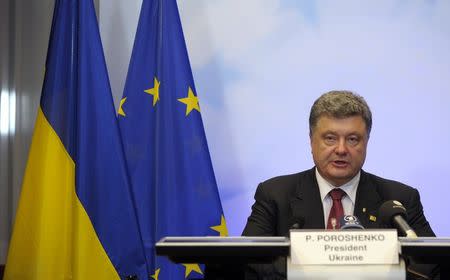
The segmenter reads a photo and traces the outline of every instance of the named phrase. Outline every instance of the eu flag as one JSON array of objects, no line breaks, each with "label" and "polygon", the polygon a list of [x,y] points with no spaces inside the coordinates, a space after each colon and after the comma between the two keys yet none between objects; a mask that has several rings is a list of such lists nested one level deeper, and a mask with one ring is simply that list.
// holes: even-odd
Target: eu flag
[{"label": "eu flag", "polygon": [[6,265],[5,279],[122,279],[129,278],[148,279],[145,255],[131,192],[118,125],[111,94],[94,6],[91,0],[56,0],[46,64],[46,73],[31,146]]},{"label": "eu flag", "polygon": [[155,257],[154,244],[163,236],[199,236],[228,235],[209,153],[201,116],[201,109],[191,70],[177,7],[175,0],[144,0],[142,6],[123,97],[120,103],[119,114],[119,123],[125,149],[126,159],[130,176],[150,273],[154,279],[183,279],[191,277],[199,278],[203,275],[202,267],[197,264],[170,264],[166,257]]}]

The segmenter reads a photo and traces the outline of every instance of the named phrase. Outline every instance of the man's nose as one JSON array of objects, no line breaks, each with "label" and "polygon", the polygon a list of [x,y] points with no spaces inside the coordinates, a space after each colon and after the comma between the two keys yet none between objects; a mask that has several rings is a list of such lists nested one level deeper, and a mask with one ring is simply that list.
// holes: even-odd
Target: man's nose
[{"label": "man's nose", "polygon": [[339,139],[339,142],[338,140],[336,148],[335,150],[336,154],[342,155],[347,153],[348,151],[345,139]]}]

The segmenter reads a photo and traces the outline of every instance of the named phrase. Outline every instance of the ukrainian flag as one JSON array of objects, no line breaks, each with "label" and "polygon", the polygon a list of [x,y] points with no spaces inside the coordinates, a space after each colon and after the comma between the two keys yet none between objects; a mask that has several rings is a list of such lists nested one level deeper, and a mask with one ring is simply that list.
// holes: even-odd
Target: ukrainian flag
[{"label": "ukrainian flag", "polygon": [[129,185],[121,142],[95,13],[92,0],[56,0],[47,58],[45,79],[27,166],[8,255],[4,279],[148,279],[142,241]]}]

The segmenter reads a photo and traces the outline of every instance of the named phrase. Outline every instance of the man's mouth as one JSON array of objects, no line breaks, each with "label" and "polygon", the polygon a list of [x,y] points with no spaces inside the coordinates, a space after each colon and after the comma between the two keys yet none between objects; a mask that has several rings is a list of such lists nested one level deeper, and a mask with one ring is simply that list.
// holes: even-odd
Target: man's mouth
[{"label": "man's mouth", "polygon": [[334,160],[333,163],[334,166],[339,167],[346,167],[348,164],[348,162],[343,160]]}]

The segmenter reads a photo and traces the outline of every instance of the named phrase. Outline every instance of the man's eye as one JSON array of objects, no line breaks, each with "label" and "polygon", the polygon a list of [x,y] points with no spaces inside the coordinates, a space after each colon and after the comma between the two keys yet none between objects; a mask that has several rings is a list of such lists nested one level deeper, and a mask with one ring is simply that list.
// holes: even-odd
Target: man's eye
[{"label": "man's eye", "polygon": [[326,135],[324,138],[325,142],[328,143],[334,143],[336,141],[336,137],[331,135]]},{"label": "man's eye", "polygon": [[355,136],[353,137],[349,137],[348,139],[348,143],[352,145],[354,145],[358,144],[359,140],[359,138]]}]

